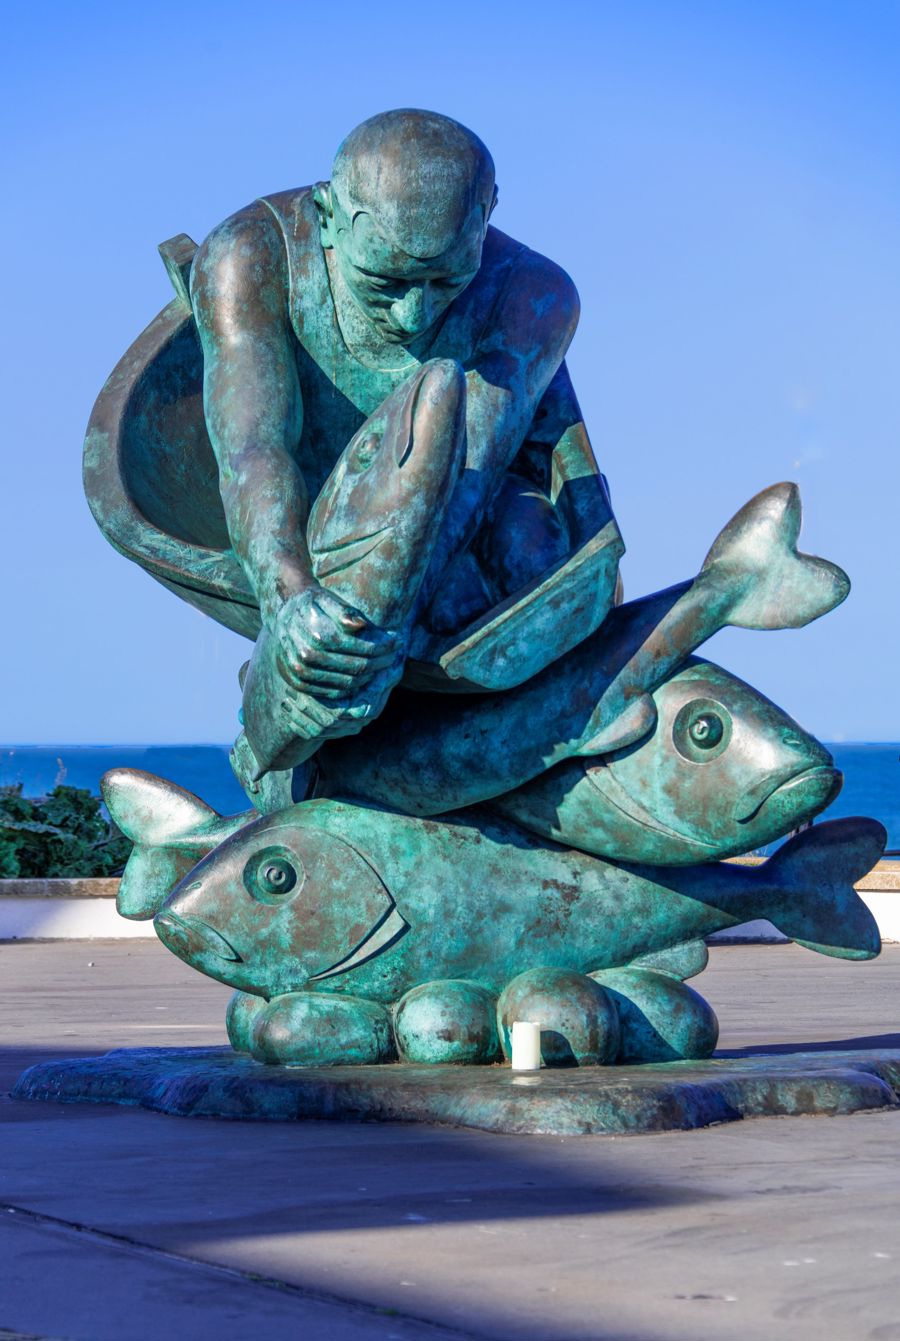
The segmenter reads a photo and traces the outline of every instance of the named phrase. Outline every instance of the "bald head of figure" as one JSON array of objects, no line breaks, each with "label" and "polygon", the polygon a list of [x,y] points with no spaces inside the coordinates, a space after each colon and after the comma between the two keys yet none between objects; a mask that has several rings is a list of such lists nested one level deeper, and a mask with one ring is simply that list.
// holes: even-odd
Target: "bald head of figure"
[{"label": "bald head of figure", "polygon": [[437,113],[401,108],[372,117],[354,130],[342,143],[335,158],[330,183],[316,188],[314,197],[321,218],[323,246],[334,249],[343,279],[353,299],[388,341],[411,344],[429,329],[478,271],[487,223],[496,200],[493,160],[481,140],[461,124]]},{"label": "bald head of figure", "polygon": [[331,187],[350,213],[364,211],[374,216],[383,230],[405,252],[418,260],[443,254],[472,221],[475,213],[483,227],[492,208],[495,188],[493,160],[484,144],[475,134],[451,118],[427,111],[401,108],[374,116],[352,131],[339,148],[332,169]]}]

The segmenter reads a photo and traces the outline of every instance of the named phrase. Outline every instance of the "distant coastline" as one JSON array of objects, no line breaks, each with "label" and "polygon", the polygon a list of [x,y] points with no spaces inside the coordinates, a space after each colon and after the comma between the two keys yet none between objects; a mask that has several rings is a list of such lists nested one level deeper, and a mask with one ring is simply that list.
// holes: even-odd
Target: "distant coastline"
[{"label": "distant coastline", "polygon": [[[248,804],[230,769],[227,745],[209,744],[156,745],[138,744],[88,745],[64,744],[58,745],[0,745],[0,786],[22,783],[25,795],[43,795],[59,781],[97,791],[100,778],[107,769],[118,766],[138,768],[163,776],[195,793],[221,813],[233,813],[246,809]],[[831,818],[850,815],[870,815],[880,820],[888,830],[890,848],[900,848],[900,742],[841,742],[827,745],[845,776],[844,790],[826,814]]]}]

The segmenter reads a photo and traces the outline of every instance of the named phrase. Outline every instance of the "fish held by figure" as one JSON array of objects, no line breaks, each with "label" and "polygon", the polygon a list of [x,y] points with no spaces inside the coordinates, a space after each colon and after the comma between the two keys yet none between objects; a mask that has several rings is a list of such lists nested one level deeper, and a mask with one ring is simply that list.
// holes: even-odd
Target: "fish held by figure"
[{"label": "fish held by figure", "polygon": [[624,966],[755,918],[767,918],[792,939],[823,954],[850,959],[869,959],[881,949],[875,920],[852,886],[877,862],[887,839],[882,825],[870,819],[844,819],[824,823],[793,838],[758,868],[722,863],[667,869],[615,863],[533,838],[514,824],[477,810],[436,822],[332,800],[309,801],[245,824],[243,816],[220,822],[232,833],[219,843],[206,807],[190,822],[191,797],[177,811],[171,803],[158,824],[139,798],[146,778],[122,777],[131,770],[116,770],[103,785],[108,807],[124,831],[144,836],[133,860],[141,870],[161,872],[205,843],[213,849],[169,891],[158,884],[146,906],[158,906],[154,927],[168,948],[200,971],[243,991],[269,998],[290,992],[345,993],[383,1003],[394,1002],[416,985],[438,979],[466,979],[496,992],[519,974],[539,966],[589,973]]},{"label": "fish held by figure", "polygon": [[[408,633],[417,612],[420,592],[465,453],[465,379],[461,367],[452,360],[431,360],[398,387],[356,433],[315,500],[306,535],[313,572],[318,582],[380,629]],[[311,720],[309,697],[284,682],[277,639],[263,628],[243,681],[244,734],[236,758],[245,781],[257,781],[268,771],[300,766],[327,736],[353,733],[377,715],[403,671],[402,659],[382,669],[369,685],[367,696],[350,714],[335,714],[332,723],[324,725],[321,711]]]}]

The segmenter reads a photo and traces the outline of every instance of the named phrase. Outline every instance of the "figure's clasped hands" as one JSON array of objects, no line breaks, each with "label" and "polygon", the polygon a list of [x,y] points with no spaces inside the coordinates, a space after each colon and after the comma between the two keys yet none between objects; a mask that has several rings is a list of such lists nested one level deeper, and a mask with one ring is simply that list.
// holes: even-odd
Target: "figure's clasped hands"
[{"label": "figure's clasped hands", "polygon": [[340,736],[355,733],[380,712],[389,693],[401,676],[406,648],[400,634],[379,629],[336,594],[320,586],[311,586],[287,599],[279,609],[273,628],[277,646],[276,661],[280,676],[290,692],[284,694],[281,706],[298,735],[305,738]]}]

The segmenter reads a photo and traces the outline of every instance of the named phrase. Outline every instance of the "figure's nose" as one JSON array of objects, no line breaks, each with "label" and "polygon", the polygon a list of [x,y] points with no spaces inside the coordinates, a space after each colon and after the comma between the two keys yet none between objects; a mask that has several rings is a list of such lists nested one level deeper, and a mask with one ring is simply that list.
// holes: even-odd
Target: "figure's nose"
[{"label": "figure's nose", "polygon": [[416,333],[425,329],[429,323],[431,304],[425,286],[414,286],[409,289],[403,298],[394,303],[391,309],[392,318],[397,326],[410,333]]}]

